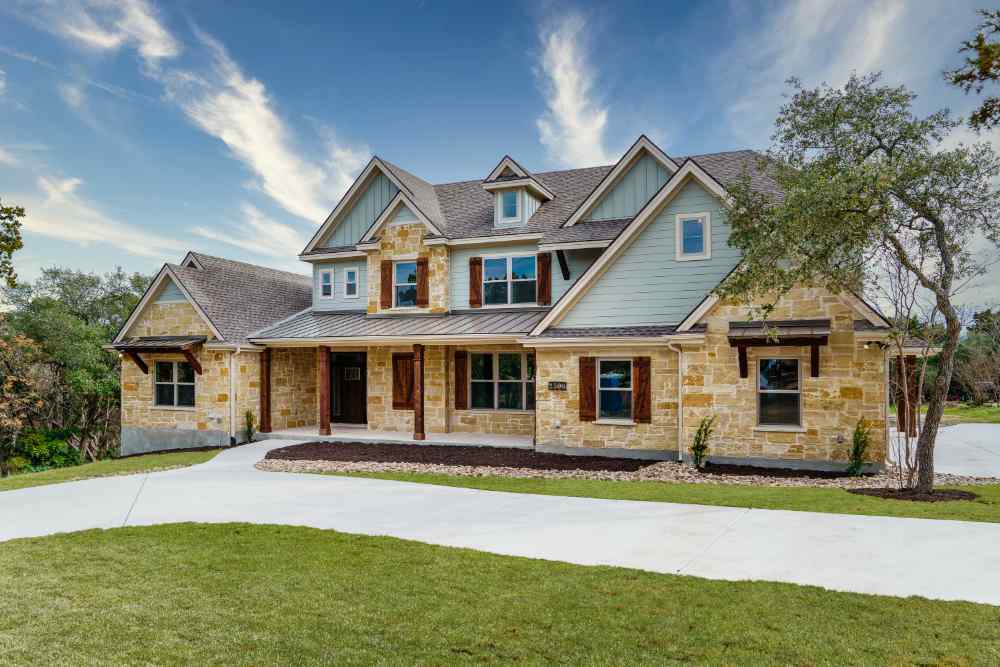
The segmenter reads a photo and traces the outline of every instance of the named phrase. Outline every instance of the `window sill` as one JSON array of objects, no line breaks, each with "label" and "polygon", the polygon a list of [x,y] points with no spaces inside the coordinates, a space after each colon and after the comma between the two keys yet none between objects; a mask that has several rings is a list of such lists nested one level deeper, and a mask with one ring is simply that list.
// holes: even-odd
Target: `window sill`
[{"label": "window sill", "polygon": [[195,412],[197,407],[191,406],[192,407],[184,406],[171,406],[157,405],[153,404],[152,409],[157,410],[169,411],[188,412]]},{"label": "window sill", "polygon": [[625,419],[598,419],[593,423],[601,425],[633,426],[637,423],[633,420]]},{"label": "window sill", "polygon": [[516,409],[497,409],[475,408],[469,409],[455,409],[455,412],[459,413],[472,415],[481,414],[487,415],[490,414],[516,414],[533,415],[536,410]]},{"label": "window sill", "polygon": [[757,425],[754,429],[755,432],[779,432],[802,433],[806,433],[806,428],[799,425]]},{"label": "window sill", "polygon": [[532,303],[501,304],[485,304],[480,308],[485,309],[505,309],[528,308],[539,308],[537,301]]},{"label": "window sill", "polygon": [[707,260],[712,259],[710,255],[701,254],[697,255],[680,255],[676,256],[676,260],[681,262],[686,261],[696,261]]}]

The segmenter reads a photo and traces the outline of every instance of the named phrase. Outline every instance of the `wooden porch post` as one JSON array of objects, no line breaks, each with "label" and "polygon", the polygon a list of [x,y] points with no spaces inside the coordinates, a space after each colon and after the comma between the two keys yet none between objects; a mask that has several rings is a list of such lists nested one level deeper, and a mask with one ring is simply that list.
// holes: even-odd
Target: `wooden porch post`
[{"label": "wooden porch post", "polygon": [[413,347],[413,363],[414,381],[413,394],[414,416],[414,440],[425,440],[424,419],[424,345],[415,344]]},{"label": "wooden porch post", "polygon": [[265,348],[260,354],[260,418],[259,431],[262,433],[270,433],[272,429],[271,420],[271,348]]},{"label": "wooden porch post", "polygon": [[319,435],[331,435],[331,430],[330,422],[331,406],[330,350],[328,346],[319,346],[317,352],[318,356],[319,412]]},{"label": "wooden porch post", "polygon": [[[917,407],[919,402],[916,367],[916,356],[897,356],[897,390],[896,394],[897,416],[897,424],[898,430],[912,437],[917,436]],[[903,409],[905,399],[903,389],[904,385],[904,373],[908,400],[908,410]]]}]

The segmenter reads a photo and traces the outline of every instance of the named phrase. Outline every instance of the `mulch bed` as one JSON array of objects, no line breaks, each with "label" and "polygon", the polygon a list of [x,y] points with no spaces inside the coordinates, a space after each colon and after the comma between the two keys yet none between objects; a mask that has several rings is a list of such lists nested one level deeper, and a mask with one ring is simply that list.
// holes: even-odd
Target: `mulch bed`
[{"label": "mulch bed", "polygon": [[936,490],[929,493],[920,493],[913,489],[869,488],[849,489],[850,493],[887,499],[923,502],[967,501],[978,499],[978,495],[972,492],[957,490]]},{"label": "mulch bed", "polygon": [[724,475],[787,478],[835,479],[849,476],[843,471],[824,471],[784,468],[766,468],[747,465],[720,464],[708,462],[701,468],[702,472],[720,475]]}]

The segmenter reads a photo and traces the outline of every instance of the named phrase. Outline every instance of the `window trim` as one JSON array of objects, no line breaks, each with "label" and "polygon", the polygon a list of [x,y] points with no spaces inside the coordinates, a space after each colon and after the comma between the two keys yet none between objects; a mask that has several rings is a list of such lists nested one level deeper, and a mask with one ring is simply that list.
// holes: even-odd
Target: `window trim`
[{"label": "window trim", "polygon": [[[327,300],[335,298],[335,269],[325,269],[319,271],[319,284],[318,295],[320,299]],[[329,276],[330,295],[323,295],[323,289],[325,285],[323,281],[325,276]]]},{"label": "window trim", "polygon": [[[153,385],[152,398],[152,405],[154,409],[192,411],[196,410],[197,402],[197,375],[192,367],[191,372],[194,379],[192,382],[178,382],[178,364],[186,364],[190,366],[189,362],[183,360],[155,359],[153,363],[152,381]],[[178,405],[178,386],[192,386],[194,393],[195,405]],[[173,404],[160,404],[157,399],[157,389],[159,385],[173,386]],[[158,363],[166,363],[171,365],[171,382],[161,382],[157,380],[156,367]]]},{"label": "window trim", "polygon": [[393,309],[410,310],[419,308],[416,304],[409,306],[405,305],[401,306],[397,304],[398,286],[409,285],[413,285],[415,289],[420,279],[415,277],[414,283],[397,283],[397,266],[400,264],[413,263],[415,266],[414,275],[416,276],[417,270],[417,257],[412,258],[403,258],[392,260],[392,278],[393,292],[392,297]]},{"label": "window trim", "polygon": [[[352,266],[348,267],[344,267],[343,296],[346,299],[357,299],[360,295],[360,271],[358,266]],[[349,284],[353,284],[355,287],[355,293],[352,295],[348,293],[347,289]],[[352,282],[347,279],[350,272],[354,272],[355,280]]]},{"label": "window trim", "polygon": [[[511,189],[509,190],[502,190],[498,192],[498,207],[499,209],[497,217],[499,224],[515,224],[520,222],[522,217],[521,189]],[[515,198],[515,214],[512,218],[504,215],[504,196],[508,193],[513,193]]]},{"label": "window trim", "polygon": [[[617,425],[635,425],[635,402],[634,385],[635,367],[634,358],[630,357],[597,357],[595,367],[595,404],[596,410],[595,423]],[[630,409],[630,417],[626,418],[613,418],[601,417],[601,393],[602,389],[600,385],[601,363],[606,362],[617,362],[628,361],[630,369],[630,385],[629,389],[615,388],[604,388],[603,391],[626,391],[631,394]]]},{"label": "window trim", "polygon": [[[536,356],[534,352],[513,350],[487,351],[468,350],[467,377],[468,407],[464,412],[471,411],[476,412],[535,413],[536,409],[527,409],[527,384],[535,385],[537,406],[537,378],[538,374],[537,357],[535,359],[535,377],[529,380],[526,376],[528,371],[527,356]],[[501,382],[521,383],[522,403],[522,408],[499,408],[499,386]],[[499,359],[499,354],[517,354],[521,356],[521,380],[502,380],[498,377],[500,372]],[[472,402],[473,398],[472,389],[474,382],[484,384],[489,383],[493,384],[493,408],[473,407]],[[473,355],[491,355],[493,359],[493,378],[489,380],[473,380]]]},{"label": "window trim", "polygon": [[[538,307],[538,266],[537,253],[527,252],[517,253],[481,255],[482,265],[481,292],[482,296],[482,308],[499,308]],[[502,281],[487,281],[486,262],[492,259],[506,259],[507,263],[506,271],[507,297],[507,303],[488,304],[486,300],[487,296],[486,287],[487,283],[498,283]],[[535,277],[533,281],[521,279],[516,280],[512,278],[512,268],[513,258],[528,257],[534,258],[535,267]],[[531,302],[512,303],[514,282],[535,282],[535,300]]]},{"label": "window trim", "polygon": [[[802,387],[802,370],[803,364],[800,358],[792,356],[768,356],[756,358],[756,372],[753,377],[754,389],[756,396],[756,430],[780,430],[797,431],[804,430],[803,422]],[[799,396],[797,423],[761,423],[761,394],[791,394]],[[797,377],[796,390],[760,390],[760,366],[762,362],[772,360],[796,362]]]},{"label": "window trim", "polygon": [[[688,261],[705,260],[711,258],[712,239],[711,238],[711,212],[700,212],[698,213],[678,213],[675,217],[675,248],[677,261]],[[687,254],[683,252],[683,222],[695,219],[701,221],[703,228],[703,241],[704,243],[703,252]]]}]

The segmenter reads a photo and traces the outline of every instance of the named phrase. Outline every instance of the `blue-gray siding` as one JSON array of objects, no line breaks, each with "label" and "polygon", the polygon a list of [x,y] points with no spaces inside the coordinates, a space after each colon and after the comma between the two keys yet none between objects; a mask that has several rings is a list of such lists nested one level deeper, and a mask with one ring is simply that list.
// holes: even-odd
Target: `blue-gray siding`
[{"label": "blue-gray siding", "polygon": [[662,164],[647,152],[641,157],[604,196],[598,204],[584,219],[589,220],[607,220],[629,218],[635,215],[667,181],[670,174]]},{"label": "blue-gray siding", "polygon": [[[313,305],[316,310],[329,311],[335,311],[356,310],[363,311],[367,309],[367,284],[366,257],[359,257],[314,265],[314,292]],[[349,298],[344,295],[346,269],[358,269],[358,298]],[[332,298],[320,298],[320,277],[321,271],[333,270],[334,274],[333,279],[334,285]]]},{"label": "blue-gray siding", "polygon": [[367,188],[350,209],[343,216],[342,220],[320,241],[319,246],[334,247],[346,246],[356,244],[374,221],[382,212],[391,199],[397,194],[398,188],[381,172],[376,171],[371,178]]},{"label": "blue-gray siding", "polygon": [[[730,230],[722,204],[697,183],[689,183],[655,219],[651,221],[638,237],[584,295],[557,326],[566,327],[659,325],[679,323],[739,262],[739,252],[727,245]],[[679,262],[675,259],[675,215],[679,213],[695,213],[709,212],[711,217],[712,257],[707,260]]]},{"label": "blue-gray siding", "polygon": [[155,299],[155,303],[174,303],[187,301],[186,297],[170,278],[166,278],[162,284],[159,292]]}]

